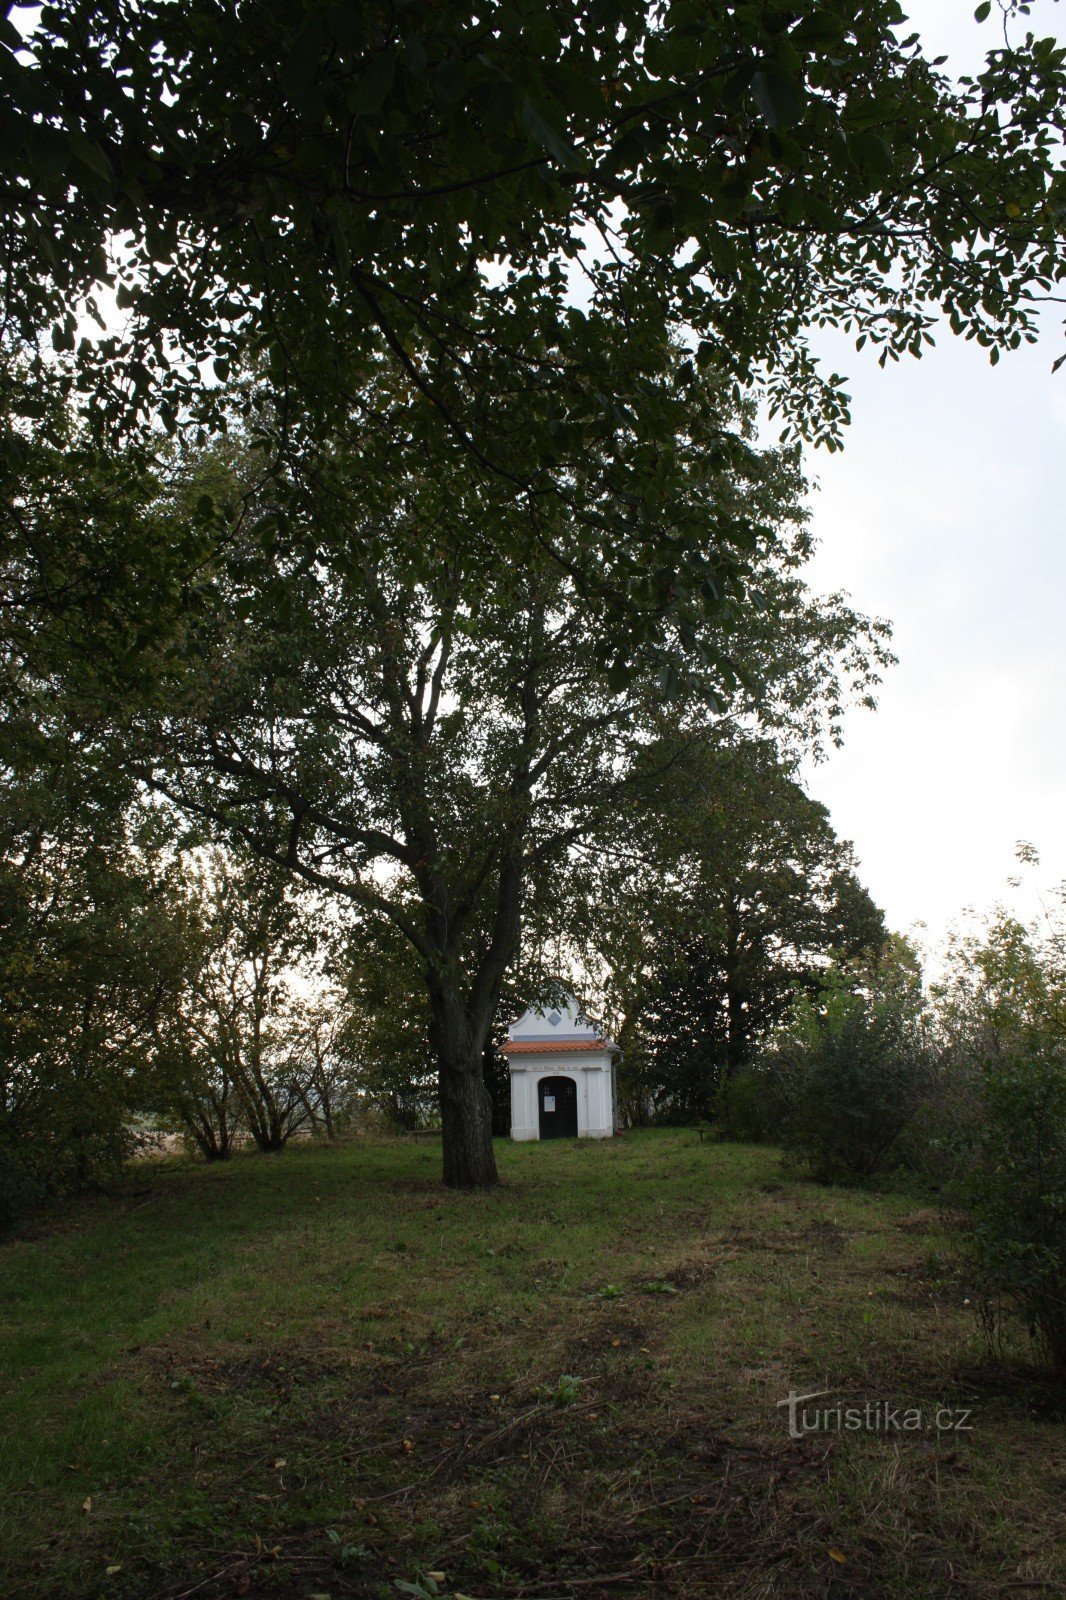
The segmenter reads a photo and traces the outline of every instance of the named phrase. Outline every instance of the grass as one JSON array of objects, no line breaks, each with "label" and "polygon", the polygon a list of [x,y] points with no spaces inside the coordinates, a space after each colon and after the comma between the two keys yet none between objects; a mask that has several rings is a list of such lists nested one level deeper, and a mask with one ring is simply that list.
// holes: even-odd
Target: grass
[{"label": "grass", "polygon": [[[1066,1583],[1066,1467],[1061,1408],[1017,1348],[991,1364],[929,1196],[826,1189],[785,1178],[770,1149],[699,1143],[694,1134],[670,1131],[599,1144],[501,1145],[501,1190],[467,1197],[440,1188],[436,1147],[373,1140],[236,1160],[224,1167],[141,1166],[129,1193],[40,1224],[0,1248],[0,1592],[6,1597],[267,1597],[449,1595],[547,1600],[553,1596],[898,1597],[1053,1595]],[[816,1433],[792,1441],[779,1402],[793,1388],[909,1407],[970,1409],[972,1432]]]}]

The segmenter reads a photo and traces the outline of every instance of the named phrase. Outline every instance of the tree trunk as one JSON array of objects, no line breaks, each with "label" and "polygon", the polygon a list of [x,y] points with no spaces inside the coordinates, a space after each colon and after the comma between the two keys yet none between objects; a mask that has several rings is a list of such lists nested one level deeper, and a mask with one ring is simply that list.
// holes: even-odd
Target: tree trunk
[{"label": "tree trunk", "polygon": [[491,1097],[484,1081],[480,1057],[475,1055],[468,1063],[441,1060],[439,1089],[442,1129],[444,1183],[451,1188],[470,1189],[493,1187],[499,1182],[493,1147]]},{"label": "tree trunk", "polygon": [[487,1018],[483,1029],[474,1026],[451,983],[433,983],[431,997],[431,1036],[438,1064],[438,1088],[442,1130],[444,1184],[457,1189],[491,1188],[499,1182],[492,1141],[492,1101],[484,1079],[482,1057],[492,1017]]}]

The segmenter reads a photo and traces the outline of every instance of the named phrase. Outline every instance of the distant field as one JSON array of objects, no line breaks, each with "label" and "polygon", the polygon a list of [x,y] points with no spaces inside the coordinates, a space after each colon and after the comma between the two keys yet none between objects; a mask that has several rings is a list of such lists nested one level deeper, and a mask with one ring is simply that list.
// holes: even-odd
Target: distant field
[{"label": "distant field", "polygon": [[[990,1363],[943,1234],[934,1195],[837,1191],[783,1178],[773,1150],[701,1143],[675,1131],[594,1144],[499,1145],[504,1188],[490,1195],[454,1195],[438,1185],[439,1147],[380,1141],[242,1157],[224,1168],[145,1164],[122,1199],[85,1206],[0,1246],[0,1595],[21,1596],[201,1597],[466,1595],[480,1597],[903,1597],[1051,1595],[1066,1589],[1066,1432],[1054,1397],[1025,1366],[1025,1344]],[[972,1431],[949,1434],[841,1432],[790,1440],[779,1402],[791,1389],[906,1407],[972,1409]]]}]

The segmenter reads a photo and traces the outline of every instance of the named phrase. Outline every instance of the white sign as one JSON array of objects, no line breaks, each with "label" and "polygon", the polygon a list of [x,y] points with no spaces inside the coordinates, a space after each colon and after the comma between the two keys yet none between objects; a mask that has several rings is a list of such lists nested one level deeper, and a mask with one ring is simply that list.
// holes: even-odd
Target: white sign
[{"label": "white sign", "polygon": [[555,1112],[555,1097],[553,1096],[545,1095],[543,1104],[545,1112]]}]

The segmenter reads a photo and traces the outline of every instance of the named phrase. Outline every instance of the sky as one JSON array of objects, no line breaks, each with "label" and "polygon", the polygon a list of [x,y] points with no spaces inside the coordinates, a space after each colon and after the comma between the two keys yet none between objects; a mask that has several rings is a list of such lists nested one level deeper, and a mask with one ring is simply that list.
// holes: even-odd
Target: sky
[{"label": "sky", "polygon": [[[1010,891],[1016,840],[1030,840],[1042,854],[1036,880],[1045,888],[1066,880],[1066,546],[1063,512],[1066,458],[1066,366],[1052,377],[1052,361],[1066,349],[1059,316],[1050,315],[1044,341],[989,365],[987,353],[944,332],[925,358],[882,369],[845,339],[820,340],[827,364],[847,376],[853,420],[842,453],[811,452],[806,467],[818,486],[810,502],[819,550],[808,576],[817,589],[846,589],[858,609],[890,619],[899,663],[885,679],[876,713],[855,710],[848,718],[844,748],[806,774],[810,791],[829,807],[837,832],[854,842],[866,884],[896,930],[925,924],[924,940],[935,949],[963,909],[989,910],[999,900],[1026,915],[1035,910],[1035,881]],[[932,54],[949,54],[949,68],[965,72],[994,40],[991,23],[978,27],[967,0],[911,0],[908,11]],[[1041,34],[1066,32],[1066,17],[1052,0],[1036,0],[1028,25]]]}]

